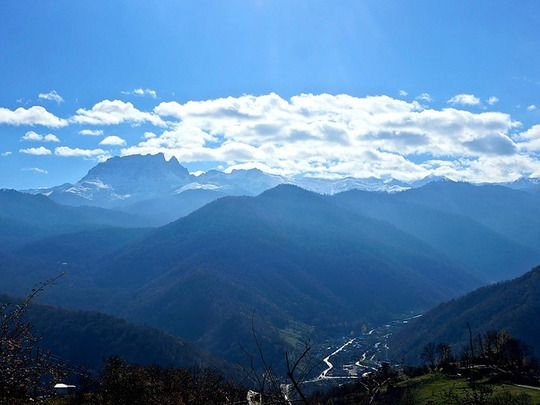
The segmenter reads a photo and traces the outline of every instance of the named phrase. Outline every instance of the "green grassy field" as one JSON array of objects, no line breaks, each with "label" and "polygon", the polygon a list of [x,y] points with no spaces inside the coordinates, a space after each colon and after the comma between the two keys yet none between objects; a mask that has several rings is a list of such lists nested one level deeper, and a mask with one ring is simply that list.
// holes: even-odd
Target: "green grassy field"
[{"label": "green grassy field", "polygon": [[497,399],[499,404],[505,404],[505,400],[509,399],[509,393],[513,397],[517,397],[525,395],[529,396],[532,404],[540,404],[540,390],[531,389],[507,384],[492,384],[487,380],[480,380],[472,384],[463,377],[453,377],[441,374],[429,374],[403,381],[399,386],[410,389],[416,402],[413,403],[424,404],[443,405],[468,403],[471,398],[488,398]]}]

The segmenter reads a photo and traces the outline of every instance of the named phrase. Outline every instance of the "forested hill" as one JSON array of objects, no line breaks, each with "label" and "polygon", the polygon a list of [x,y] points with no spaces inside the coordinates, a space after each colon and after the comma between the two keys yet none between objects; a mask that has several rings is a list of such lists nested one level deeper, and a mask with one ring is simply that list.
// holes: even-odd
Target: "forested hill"
[{"label": "forested hill", "polygon": [[[25,317],[32,327],[32,334],[40,339],[41,348],[48,350],[56,357],[70,365],[96,371],[102,367],[104,360],[112,356],[118,356],[133,364],[155,364],[164,366],[216,368],[222,370],[230,369],[224,362],[196,348],[192,344],[153,328],[133,324],[122,319],[92,311],[73,311],[32,303]],[[4,295],[0,295],[0,304],[18,304],[20,300]]]},{"label": "forested hill", "polygon": [[534,351],[536,355],[540,354],[540,296],[540,266],[516,279],[481,288],[460,298],[440,305],[408,325],[399,333],[393,337],[393,346],[398,357],[404,356],[406,361],[419,362],[421,350],[429,343],[447,343],[452,345],[455,351],[459,351],[462,345],[469,341],[468,323],[471,327],[473,338],[490,330],[499,329],[504,329],[530,346]]}]

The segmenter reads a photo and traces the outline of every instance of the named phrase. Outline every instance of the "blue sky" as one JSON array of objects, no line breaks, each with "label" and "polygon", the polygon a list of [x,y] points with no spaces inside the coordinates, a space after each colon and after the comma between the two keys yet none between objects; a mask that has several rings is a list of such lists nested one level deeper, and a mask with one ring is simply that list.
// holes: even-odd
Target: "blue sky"
[{"label": "blue sky", "polygon": [[[73,182],[99,161],[116,154],[165,152],[178,157],[189,169],[258,167],[274,172],[334,177],[343,175],[414,178],[434,173],[474,181],[496,181],[524,176],[539,176],[540,128],[540,73],[540,4],[536,1],[412,1],[168,1],[150,2],[130,1],[2,1],[0,14],[0,187],[26,188]],[[100,135],[81,135],[83,129]]]}]

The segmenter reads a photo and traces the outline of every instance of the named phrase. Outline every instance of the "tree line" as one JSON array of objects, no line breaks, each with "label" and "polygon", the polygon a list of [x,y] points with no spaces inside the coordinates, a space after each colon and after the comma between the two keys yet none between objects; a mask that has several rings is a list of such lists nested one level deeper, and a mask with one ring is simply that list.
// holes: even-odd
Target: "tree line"
[{"label": "tree line", "polygon": [[431,369],[440,369],[444,370],[457,367],[471,368],[477,366],[490,366],[514,372],[518,371],[531,372],[538,370],[538,363],[528,346],[505,330],[490,330],[483,334],[477,334],[475,338],[470,331],[470,326],[468,326],[469,334],[469,342],[463,346],[459,352],[454,352],[453,347],[447,343],[427,343],[420,354],[425,366]]}]

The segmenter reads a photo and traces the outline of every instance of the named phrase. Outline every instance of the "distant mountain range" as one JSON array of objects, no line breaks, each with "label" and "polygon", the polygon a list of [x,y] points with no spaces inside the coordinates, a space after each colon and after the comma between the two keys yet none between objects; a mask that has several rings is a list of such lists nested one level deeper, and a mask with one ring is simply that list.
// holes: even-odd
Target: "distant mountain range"
[{"label": "distant mountain range", "polygon": [[[253,349],[252,320],[256,321],[261,339],[275,358],[279,358],[282,348],[308,335],[322,337],[386,320],[404,312],[425,310],[445,300],[462,294],[485,283],[516,276],[540,261],[540,200],[537,195],[499,186],[479,186],[443,181],[398,193],[369,192],[354,190],[332,195],[317,194],[292,185],[279,185],[255,197],[229,196],[218,199],[170,224],[157,228],[127,228],[124,221],[134,218],[128,214],[103,208],[62,206],[41,195],[31,195],[8,191],[0,192],[0,227],[22,226],[17,239],[12,241],[7,231],[0,232],[8,242],[0,251],[0,271],[3,277],[2,291],[21,296],[32,285],[62,271],[68,273],[59,286],[44,294],[43,301],[62,307],[98,310],[162,329],[232,361],[241,361],[245,348]],[[18,213],[32,212],[21,219]]]},{"label": "distant mountain range", "polygon": [[513,182],[507,183],[501,183],[501,185],[514,189],[524,191],[535,193],[540,193],[540,178],[522,178]]},{"label": "distant mountain range", "polygon": [[[162,153],[154,155],[134,155],[122,157],[113,157],[91,169],[88,174],[74,184],[65,184],[47,189],[25,190],[33,194],[42,194],[61,204],[76,206],[84,205],[118,209],[132,214],[143,215],[148,212],[153,212],[151,220],[153,225],[160,225],[170,222],[190,213],[211,201],[224,196],[237,195],[255,196],[280,184],[292,184],[317,193],[331,195],[350,190],[381,191],[392,193],[420,187],[432,182],[446,181],[445,177],[429,176],[416,182],[408,183],[389,178],[354,178],[326,179],[300,176],[288,177],[265,173],[257,169],[243,170],[234,170],[229,173],[211,170],[198,176],[192,175],[174,157],[167,161]],[[540,193],[540,179],[522,179],[507,185],[512,188],[525,191]]]},{"label": "distant mountain range", "polygon": [[94,205],[108,208],[128,205],[139,201],[170,197],[191,190],[201,190],[218,191],[227,195],[256,195],[279,184],[294,184],[319,193],[330,194],[354,188],[383,191],[400,191],[411,187],[410,185],[391,179],[385,181],[380,179],[372,178],[361,179],[349,178],[334,180],[304,177],[300,178],[291,178],[265,173],[257,169],[241,170],[234,170],[229,173],[212,170],[197,176],[191,174],[173,156],[168,162],[162,153],[153,155],[133,155],[121,157],[113,157],[91,169],[86,176],[74,184],[65,184],[48,189],[26,190],[29,192],[43,194],[60,203],[72,205]]},{"label": "distant mountain range", "polygon": [[422,187],[395,194],[366,192],[355,190],[336,195],[334,198],[341,207],[349,209],[366,216],[385,221],[423,241],[466,268],[485,282],[497,281],[522,274],[523,270],[531,267],[539,263],[540,245],[540,199],[535,195],[495,185],[476,186],[471,184],[450,182],[431,182]]},{"label": "distant mountain range", "polygon": [[423,347],[430,342],[451,344],[457,354],[469,341],[468,323],[475,339],[479,334],[483,334],[491,330],[504,330],[523,341],[535,350],[536,357],[540,354],[540,297],[538,293],[540,289],[540,266],[533,270],[513,280],[481,288],[461,298],[453,300],[438,306],[412,322],[393,338],[394,351],[398,357],[403,356],[406,362],[420,362],[420,355]]},{"label": "distant mountain range", "polygon": [[0,292],[21,296],[35,284],[63,271],[67,274],[56,287],[45,292],[42,301],[64,308],[100,311],[160,329],[231,361],[245,361],[245,351],[254,353],[253,323],[271,358],[280,360],[284,349],[306,338],[320,339],[386,321],[407,312],[422,311],[485,284],[511,278],[540,263],[540,194],[530,189],[515,185],[475,185],[431,178],[429,182],[395,193],[359,190],[353,179],[332,182],[311,178],[311,186],[335,187],[327,194],[316,193],[285,182],[289,180],[254,170],[226,173],[211,171],[198,177],[190,175],[176,160],[157,155],[114,158],[97,166],[77,184],[49,190],[46,195],[0,190]]},{"label": "distant mountain range", "polygon": [[288,181],[284,178],[264,173],[258,170],[237,170],[227,173],[212,170],[199,176],[191,175],[174,157],[167,161],[162,153],[154,155],[134,155],[122,157],[113,157],[91,169],[86,176],[74,184],[65,184],[48,189],[26,190],[33,194],[42,194],[61,204],[78,206],[83,205],[97,206],[107,208],[125,207],[145,201],[155,201],[159,199],[169,200],[186,192],[200,191],[209,192],[215,192],[216,198],[222,195],[255,195],[265,190]]}]

